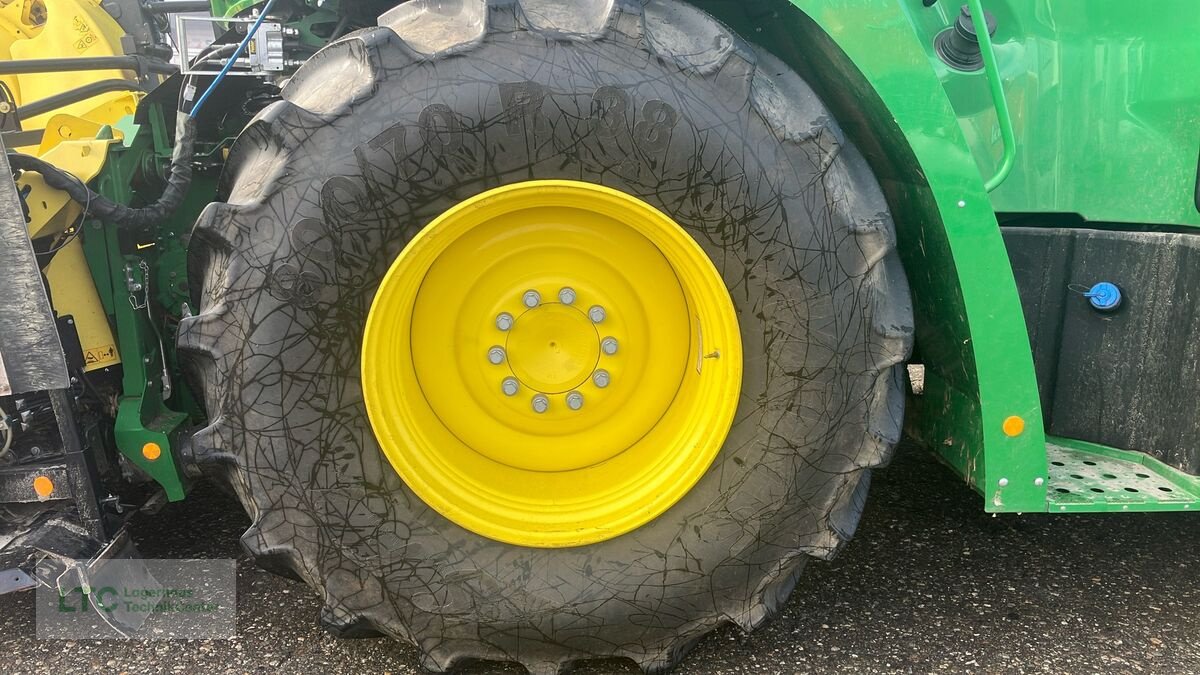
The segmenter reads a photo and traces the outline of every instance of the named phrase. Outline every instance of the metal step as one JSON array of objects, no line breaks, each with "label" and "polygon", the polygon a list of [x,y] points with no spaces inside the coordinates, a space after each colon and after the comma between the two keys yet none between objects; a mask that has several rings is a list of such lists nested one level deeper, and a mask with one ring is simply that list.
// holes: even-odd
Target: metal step
[{"label": "metal step", "polygon": [[1049,471],[1048,510],[1054,512],[1176,511],[1200,510],[1200,477],[1191,476],[1144,453],[1120,450],[1072,439],[1049,437],[1047,443],[1047,458]]}]

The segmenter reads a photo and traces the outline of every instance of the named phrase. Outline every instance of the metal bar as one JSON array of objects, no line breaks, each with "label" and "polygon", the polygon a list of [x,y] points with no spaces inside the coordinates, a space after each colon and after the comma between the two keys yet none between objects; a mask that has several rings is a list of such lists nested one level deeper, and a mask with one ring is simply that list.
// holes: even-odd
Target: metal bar
[{"label": "metal bar", "polygon": [[35,101],[18,108],[17,113],[21,119],[28,119],[101,94],[117,91],[124,91],[143,92],[144,90],[138,83],[121,79],[111,79],[94,82]]},{"label": "metal bar", "polygon": [[996,189],[1010,174],[1015,164],[1016,145],[1012,122],[999,71],[981,0],[967,0],[979,44],[993,104],[1001,130],[1003,153],[1001,163],[994,175],[985,182],[985,189],[990,192]]},{"label": "metal bar", "polygon": [[85,451],[80,441],[68,390],[63,389],[49,391],[50,399],[54,412],[65,455],[68,476],[80,523],[90,535],[99,541],[107,541],[109,537],[103,522],[96,487],[99,483],[97,474],[92,459]]},{"label": "metal bar", "polygon": [[5,146],[11,148],[38,145],[43,141],[45,129],[37,129],[26,131],[10,131],[0,132],[0,134],[3,138]]},{"label": "metal bar", "polygon": [[166,0],[158,2],[145,3],[145,11],[152,14],[168,14],[201,12],[206,13],[210,13],[212,8],[210,0]]},{"label": "metal bar", "polygon": [[0,595],[32,589],[37,586],[37,582],[23,570],[17,568],[0,571]]},{"label": "metal bar", "polygon": [[0,75],[26,74],[54,72],[71,72],[93,70],[128,70],[140,73],[173,74],[179,70],[176,65],[160,61],[132,56],[111,56],[105,57],[28,59],[8,61],[0,61]]}]

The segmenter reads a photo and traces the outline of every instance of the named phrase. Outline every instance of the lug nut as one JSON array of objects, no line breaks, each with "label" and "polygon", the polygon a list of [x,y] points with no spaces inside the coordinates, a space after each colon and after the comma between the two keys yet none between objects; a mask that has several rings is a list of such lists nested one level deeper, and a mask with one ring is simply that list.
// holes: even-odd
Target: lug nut
[{"label": "lug nut", "polygon": [[496,318],[496,327],[502,331],[507,331],[512,328],[514,321],[513,316],[506,312],[501,312]]},{"label": "lug nut", "polygon": [[560,290],[558,296],[561,303],[566,305],[570,305],[574,303],[576,299],[576,293],[571,287],[565,287]]},{"label": "lug nut", "polygon": [[602,369],[594,372],[592,378],[595,385],[599,388],[604,388],[608,386],[610,382],[610,373],[607,371]]},{"label": "lug nut", "polygon": [[571,391],[566,397],[566,403],[571,410],[578,410],[582,408],[584,403],[583,395],[576,391]]},{"label": "lug nut", "polygon": [[600,323],[604,321],[606,317],[605,309],[601,306],[597,305],[592,305],[588,311],[588,316],[593,323]]},{"label": "lug nut", "polygon": [[502,390],[505,395],[509,396],[513,396],[517,394],[519,389],[519,384],[515,377],[507,377],[502,382]]},{"label": "lug nut", "polygon": [[605,355],[614,355],[618,350],[618,341],[612,337],[606,337],[601,342],[601,348]]},{"label": "lug nut", "polygon": [[505,356],[505,352],[503,348],[499,346],[492,346],[488,352],[488,361],[494,365],[498,365],[504,362]]},{"label": "lug nut", "polygon": [[537,307],[540,303],[541,299],[540,293],[535,290],[527,290],[523,296],[523,303],[526,307],[531,308]]},{"label": "lug nut", "polygon": [[534,396],[531,402],[534,411],[539,414],[545,413],[549,407],[549,401],[547,397],[541,394],[539,394]]}]

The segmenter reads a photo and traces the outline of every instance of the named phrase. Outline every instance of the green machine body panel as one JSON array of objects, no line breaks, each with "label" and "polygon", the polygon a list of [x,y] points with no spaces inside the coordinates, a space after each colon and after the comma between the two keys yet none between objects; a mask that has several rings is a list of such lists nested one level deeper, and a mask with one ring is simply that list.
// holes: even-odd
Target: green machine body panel
[{"label": "green machine body panel", "polygon": [[[103,305],[114,327],[122,362],[122,391],[117,404],[114,437],[120,455],[161,486],[169,501],[184,499],[187,486],[181,449],[189,425],[201,415],[181,377],[176,360],[174,326],[187,297],[184,235],[188,233],[197,213],[207,204],[215,190],[214,179],[194,178],[192,188],[177,214],[153,231],[134,235],[94,220],[85,225],[82,237],[84,252]],[[122,204],[137,204],[134,176],[152,165],[161,174],[171,155],[172,145],[161,106],[148,105],[148,124],[135,124],[130,116],[120,125],[125,142],[111,147],[104,168],[94,184],[98,193]],[[156,458],[147,457],[143,450],[149,442],[157,445],[161,454]]]},{"label": "green machine body panel", "polygon": [[[996,17],[995,50],[1017,136],[1016,166],[1007,181],[991,194],[997,212],[1077,214],[1090,222],[1200,226],[1196,197],[1198,159],[1200,155],[1200,79],[1192,75],[1200,65],[1200,13],[1192,0],[1171,0],[1150,4],[1110,2],[1063,2],[1059,0],[984,0],[984,7]],[[958,5],[942,1],[927,10],[915,2],[911,14],[984,173],[991,171],[1000,155],[995,111],[981,83],[982,72],[966,74],[950,71],[931,53],[932,36],[953,18]]]},{"label": "green machine body panel", "polygon": [[[919,360],[925,364],[924,396],[911,398],[907,420],[909,433],[934,449],[983,494],[989,511],[1046,511],[1047,461],[1036,379],[1020,302],[995,213],[974,155],[910,12],[924,9],[920,1],[872,0],[792,0],[795,10],[781,2],[740,18],[716,5],[702,5],[792,65],[812,83],[872,164],[894,211],[901,254],[913,293]],[[1024,431],[1012,437],[1004,433],[1004,421],[1015,415],[1025,420]],[[973,78],[980,96],[990,99],[984,78]]]},{"label": "green machine body panel", "polygon": [[[982,7],[996,18],[993,65],[1003,93],[999,101],[989,89],[987,68],[965,73],[945,65],[934,49],[936,36],[951,26],[964,2],[908,0],[783,0],[742,5],[715,1],[697,3],[795,67],[815,86],[870,161],[889,199],[915,304],[917,362],[924,365],[924,394],[910,398],[906,422],[908,432],[930,447],[984,496],[985,509],[994,512],[1189,510],[1196,480],[1143,454],[1065,438],[1047,442],[1028,332],[999,219],[1012,214],[1044,214],[1046,224],[1093,223],[1149,230],[1200,225],[1196,199],[1200,130],[1200,78],[1182,77],[1200,66],[1200,14],[1185,0],[1150,7],[1117,3],[1073,3],[1050,0],[983,0]],[[1081,452],[1112,468],[1095,479],[1119,475],[1135,482],[1115,485],[1119,498],[1091,482],[1096,500],[1067,489],[1061,480],[1085,481],[1071,466],[1084,466]],[[1015,161],[1006,179],[999,170],[1005,147],[1001,122],[1007,110],[1014,132]],[[1142,464],[1153,465],[1153,478],[1171,473],[1173,482],[1150,487],[1160,499],[1148,499],[1136,486]],[[1004,421],[1016,415],[1025,422],[1020,434],[1006,434]]]}]

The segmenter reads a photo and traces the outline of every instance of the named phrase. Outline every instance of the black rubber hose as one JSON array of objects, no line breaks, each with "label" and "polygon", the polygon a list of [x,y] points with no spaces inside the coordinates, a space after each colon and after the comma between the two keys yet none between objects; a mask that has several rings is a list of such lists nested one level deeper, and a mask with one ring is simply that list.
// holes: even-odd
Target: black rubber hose
[{"label": "black rubber hose", "polygon": [[10,61],[0,61],[0,75],[23,74],[54,72],[66,72],[113,69],[134,71],[140,74],[173,74],[179,71],[179,66],[163,61],[134,56],[111,56],[107,57],[26,59]]},{"label": "black rubber hose", "polygon": [[140,92],[145,90],[137,83],[129,80],[119,79],[108,79],[94,82],[41,99],[29,103],[18,108],[17,113],[20,119],[28,119],[89,98],[105,93],[117,91],[135,91]]},{"label": "black rubber hose", "polygon": [[180,113],[177,117],[176,128],[176,141],[167,185],[159,199],[153,204],[140,208],[134,208],[114,202],[92,191],[78,178],[37,157],[19,153],[9,153],[8,158],[13,169],[39,172],[48,186],[66,192],[73,200],[86,207],[89,215],[107,223],[130,228],[142,228],[156,225],[173,215],[185,198],[192,179],[192,163],[196,133],[196,122],[188,115]]}]

